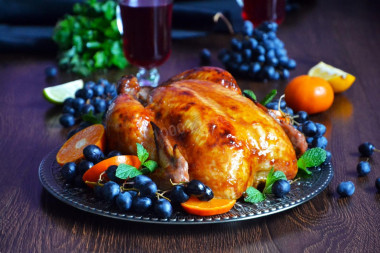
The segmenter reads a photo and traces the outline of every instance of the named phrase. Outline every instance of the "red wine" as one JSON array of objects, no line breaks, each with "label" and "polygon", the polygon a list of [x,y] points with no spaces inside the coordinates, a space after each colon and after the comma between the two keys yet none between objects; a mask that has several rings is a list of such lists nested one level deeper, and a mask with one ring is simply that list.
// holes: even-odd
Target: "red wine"
[{"label": "red wine", "polygon": [[151,68],[160,65],[168,59],[171,51],[171,28],[172,6],[172,1],[164,0],[150,0],[146,1],[126,0],[122,0],[120,3],[121,16],[123,25],[123,48],[125,56],[131,64],[147,68]]},{"label": "red wine", "polygon": [[259,25],[265,21],[273,21],[279,24],[282,23],[285,17],[285,0],[244,0],[244,5],[242,15],[243,19],[249,20],[253,23],[255,27]]}]

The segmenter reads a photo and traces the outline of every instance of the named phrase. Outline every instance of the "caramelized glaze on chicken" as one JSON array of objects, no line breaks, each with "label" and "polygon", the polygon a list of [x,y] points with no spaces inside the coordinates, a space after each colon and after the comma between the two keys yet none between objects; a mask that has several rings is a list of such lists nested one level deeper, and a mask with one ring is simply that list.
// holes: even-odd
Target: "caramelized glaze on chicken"
[{"label": "caramelized glaze on chicken", "polygon": [[264,110],[247,98],[241,95],[240,89],[231,75],[227,72],[218,68],[204,67],[198,69],[187,71],[172,78],[161,86],[141,95],[141,90],[137,87],[123,87],[134,83],[126,76],[119,86],[120,94],[111,106],[106,118],[107,136],[109,148],[116,149],[128,154],[136,154],[135,142],[139,142],[151,153],[151,159],[156,159],[160,166],[153,175],[161,187],[170,187],[170,180],[176,182],[194,179],[200,180],[211,188],[217,198],[238,199],[249,186],[256,187],[260,182],[265,181],[267,175],[271,168],[284,172],[288,179],[294,178],[297,172],[297,164],[296,153],[288,136],[279,123]]}]

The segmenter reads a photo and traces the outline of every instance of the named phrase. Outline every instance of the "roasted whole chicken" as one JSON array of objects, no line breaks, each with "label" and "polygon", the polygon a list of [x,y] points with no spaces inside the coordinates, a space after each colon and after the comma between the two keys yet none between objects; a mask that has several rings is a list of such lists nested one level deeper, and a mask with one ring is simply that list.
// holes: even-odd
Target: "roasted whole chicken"
[{"label": "roasted whole chicken", "polygon": [[306,150],[307,146],[304,136],[293,127],[277,119],[262,106],[243,96],[234,78],[227,71],[213,67],[203,67],[186,71],[170,79],[156,88],[140,87],[135,76],[123,76],[118,84],[118,96],[109,108],[106,118],[106,130],[109,149],[115,149],[127,154],[136,154],[136,143],[140,143],[150,152],[150,159],[158,161],[159,167],[152,175],[162,190],[171,186],[171,182],[181,182],[197,179],[209,186],[213,191],[216,198],[238,199],[250,185],[256,187],[264,181],[271,168],[284,172],[288,179],[294,178],[298,171],[296,153],[301,154]]}]

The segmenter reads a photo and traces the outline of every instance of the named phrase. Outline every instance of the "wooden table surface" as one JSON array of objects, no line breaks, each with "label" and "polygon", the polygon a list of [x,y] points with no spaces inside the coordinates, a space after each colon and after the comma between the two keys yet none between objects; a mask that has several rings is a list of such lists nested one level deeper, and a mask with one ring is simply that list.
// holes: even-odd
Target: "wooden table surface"
[{"label": "wooden table surface", "polygon": [[[324,61],[355,75],[358,79],[349,90],[336,96],[333,106],[327,111],[311,118],[327,126],[328,150],[332,151],[335,174],[329,186],[314,199],[290,210],[269,216],[247,221],[222,224],[185,226],[165,225],[154,225],[121,221],[89,214],[62,203],[43,189],[38,178],[38,167],[44,156],[54,148],[63,143],[68,130],[62,128],[58,122],[61,109],[46,102],[42,96],[42,88],[71,80],[76,77],[62,72],[52,81],[45,80],[44,68],[55,63],[55,54],[0,53],[0,171],[0,252],[202,252],[380,252],[380,196],[375,187],[375,178],[380,177],[380,154],[375,154],[370,160],[372,171],[368,176],[358,178],[355,167],[360,160],[357,148],[360,143],[369,141],[380,147],[380,28],[379,1],[338,0],[334,1],[323,0],[317,1],[305,1],[298,12],[289,15],[277,34],[285,42],[289,56],[297,60],[297,69],[291,72],[291,77],[307,73],[308,69],[320,61]],[[208,48],[213,52],[212,65],[221,66],[215,57],[218,50],[228,46],[230,35],[211,34],[206,37],[173,42],[173,51],[170,59],[160,69],[163,80],[179,72],[199,65],[198,52],[203,48]],[[260,97],[273,88],[282,92],[287,82],[276,82],[260,83],[244,80],[237,80],[241,87],[253,89]],[[337,184],[348,179],[355,183],[356,191],[351,198],[339,198],[336,192]],[[123,74],[135,72],[135,67],[121,71],[111,71],[105,75],[91,76],[91,81],[103,76],[114,81]]]}]

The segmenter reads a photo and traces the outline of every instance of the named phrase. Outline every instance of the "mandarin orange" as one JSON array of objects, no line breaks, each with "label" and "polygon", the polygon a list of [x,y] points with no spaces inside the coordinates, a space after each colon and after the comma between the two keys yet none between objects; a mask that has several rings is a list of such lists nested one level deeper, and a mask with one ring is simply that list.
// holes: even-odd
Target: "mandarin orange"
[{"label": "mandarin orange", "polygon": [[285,100],[287,104],[291,108],[296,111],[304,111],[310,114],[314,114],[319,113],[325,111],[329,109],[333,103],[334,99],[334,92],[330,84],[325,80],[321,78],[317,77],[313,77],[306,75],[302,75],[297,77],[290,81],[285,90]]}]

